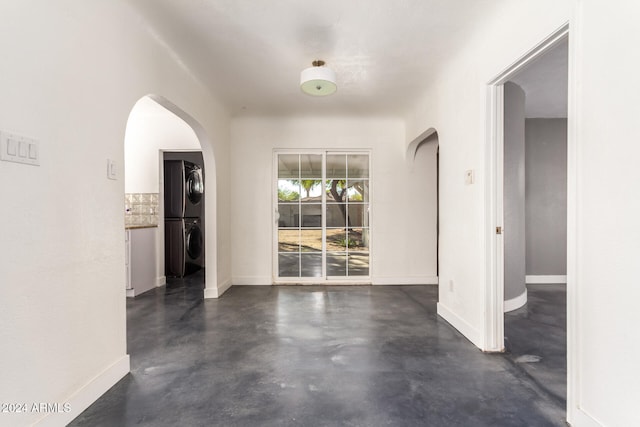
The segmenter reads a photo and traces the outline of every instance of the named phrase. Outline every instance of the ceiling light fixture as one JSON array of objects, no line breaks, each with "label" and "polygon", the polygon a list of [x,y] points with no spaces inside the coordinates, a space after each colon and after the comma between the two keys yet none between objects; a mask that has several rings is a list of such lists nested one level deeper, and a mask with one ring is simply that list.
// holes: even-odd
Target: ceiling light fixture
[{"label": "ceiling light fixture", "polygon": [[300,86],[302,91],[307,94],[314,96],[325,96],[333,94],[337,89],[335,72],[329,68],[324,66],[325,62],[321,60],[317,60],[312,63],[313,66],[305,69],[301,72],[300,79]]}]

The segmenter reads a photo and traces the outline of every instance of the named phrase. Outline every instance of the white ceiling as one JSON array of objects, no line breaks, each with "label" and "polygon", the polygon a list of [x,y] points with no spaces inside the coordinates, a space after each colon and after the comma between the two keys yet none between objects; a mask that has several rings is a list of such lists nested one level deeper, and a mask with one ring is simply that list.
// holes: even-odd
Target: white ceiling
[{"label": "white ceiling", "polygon": [[566,40],[543,55],[515,76],[512,81],[521,86],[525,93],[525,113],[527,118],[567,118],[568,82],[568,40]]},{"label": "white ceiling", "polygon": [[[179,58],[229,109],[233,115],[359,114],[374,115],[402,115],[423,92],[433,72],[434,65],[446,61],[466,40],[474,26],[506,0],[325,0],[321,2],[297,0],[127,0],[138,9],[148,22],[153,33],[169,45]],[[511,79],[525,90],[527,96],[526,117],[567,117],[568,48],[565,41]],[[315,59],[322,59],[337,72],[338,93],[325,98],[316,98],[300,93],[298,74]]]},{"label": "white ceiling", "polygon": [[[506,0],[247,0],[127,0],[145,17],[152,31],[177,54],[179,58],[229,109],[233,115],[357,114],[376,115],[401,115],[422,94],[436,64],[446,61],[466,40],[474,26]],[[316,59],[322,59],[337,72],[338,93],[325,98],[315,98],[301,93],[299,86],[299,73]]]}]

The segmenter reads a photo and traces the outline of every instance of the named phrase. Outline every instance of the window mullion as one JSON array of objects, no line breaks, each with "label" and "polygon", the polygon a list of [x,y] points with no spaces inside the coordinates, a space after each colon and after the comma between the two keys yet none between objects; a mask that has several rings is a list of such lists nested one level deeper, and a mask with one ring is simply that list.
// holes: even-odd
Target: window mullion
[{"label": "window mullion", "polygon": [[321,210],[322,214],[321,216],[322,238],[322,277],[325,282],[327,279],[327,264],[326,231],[326,216],[327,211],[326,200],[326,190],[325,186],[326,180],[326,150],[322,154],[322,161],[321,194]]}]

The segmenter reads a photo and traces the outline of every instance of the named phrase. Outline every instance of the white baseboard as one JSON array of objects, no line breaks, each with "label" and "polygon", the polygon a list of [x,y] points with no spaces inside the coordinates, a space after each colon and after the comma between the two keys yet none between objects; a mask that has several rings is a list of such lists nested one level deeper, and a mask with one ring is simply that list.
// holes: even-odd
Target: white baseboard
[{"label": "white baseboard", "polygon": [[438,284],[438,276],[429,276],[399,277],[395,276],[387,277],[378,277],[380,276],[372,278],[372,284],[375,285],[436,285]]},{"label": "white baseboard", "polygon": [[371,280],[353,279],[347,279],[343,280],[333,279],[329,281],[322,280],[316,281],[311,281],[292,279],[294,280],[278,280],[273,283],[274,286],[368,286],[372,285]]},{"label": "white baseboard", "polygon": [[483,349],[481,335],[478,330],[471,325],[440,302],[437,302],[437,311],[438,315],[448,322],[452,326],[456,329],[466,338],[477,347]]},{"label": "white baseboard", "polygon": [[[362,282],[356,281],[352,282],[358,284],[363,283],[375,285],[438,285],[438,276],[408,276],[406,277],[390,276],[388,277],[378,277],[372,278],[370,282]],[[250,276],[245,276],[243,277],[233,277],[232,282],[233,286],[240,286],[244,285],[255,286],[270,286],[274,284],[272,277]],[[347,280],[343,283],[347,284],[351,283],[351,281]],[[335,284],[327,282],[326,284],[329,285]],[[281,282],[286,284],[286,281]]]},{"label": "white baseboard", "polygon": [[572,411],[570,411],[571,415],[571,419],[567,419],[567,422],[571,425],[585,427],[602,427],[606,424],[600,422],[584,410],[585,409],[577,408]]},{"label": "white baseboard", "polygon": [[131,289],[126,289],[126,297],[135,297],[147,292],[148,292],[155,288],[152,287],[141,292],[136,290],[135,288]]},{"label": "white baseboard", "polygon": [[120,380],[130,372],[130,362],[129,355],[124,355],[114,363],[108,367],[75,392],[63,403],[69,403],[70,412],[63,412],[49,413],[36,421],[33,425],[40,427],[56,426],[67,425],[78,416]]},{"label": "white baseboard", "polygon": [[231,280],[227,280],[222,283],[218,285],[218,292],[219,296],[222,296],[232,285],[232,284]]},{"label": "white baseboard", "polygon": [[156,278],[156,287],[160,287],[166,285],[166,276],[160,276]]},{"label": "white baseboard", "polygon": [[249,285],[252,286],[270,286],[273,284],[273,280],[271,277],[261,276],[241,276],[232,278],[231,283],[235,286]]},{"label": "white baseboard", "polygon": [[523,306],[527,303],[527,290],[526,287],[523,293],[511,299],[504,301],[504,307],[503,309],[505,313],[515,310]]},{"label": "white baseboard", "polygon": [[216,286],[209,287],[205,287],[204,292],[204,299],[214,299],[218,298],[224,294],[232,285],[230,280],[223,281],[225,282],[220,283]]},{"label": "white baseboard", "polygon": [[567,275],[527,275],[525,278],[526,284],[567,284]]},{"label": "white baseboard", "polygon": [[204,299],[214,299],[219,298],[220,294],[219,295],[217,287],[205,287],[204,292]]}]

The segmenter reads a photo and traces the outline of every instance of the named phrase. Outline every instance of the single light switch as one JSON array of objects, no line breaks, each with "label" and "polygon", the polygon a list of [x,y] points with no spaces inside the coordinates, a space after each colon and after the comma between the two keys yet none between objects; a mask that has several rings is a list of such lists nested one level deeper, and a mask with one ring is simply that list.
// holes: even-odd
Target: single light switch
[{"label": "single light switch", "polygon": [[107,178],[112,180],[116,180],[117,178],[117,172],[115,160],[107,159]]},{"label": "single light switch", "polygon": [[7,154],[10,156],[16,156],[17,154],[17,141],[13,139],[8,139],[7,142]]},{"label": "single light switch", "polygon": [[38,156],[38,149],[37,144],[33,143],[30,143],[29,146],[29,158],[33,160],[37,160]]},{"label": "single light switch", "polygon": [[26,158],[28,153],[28,143],[24,141],[19,141],[19,154],[18,152],[19,157],[24,158]]}]

